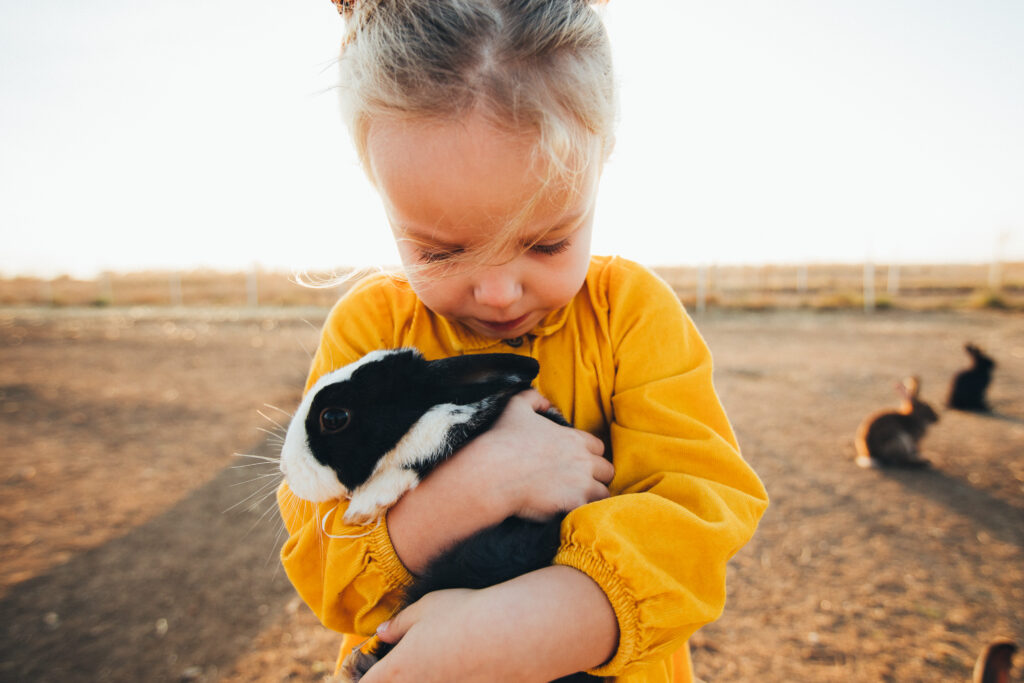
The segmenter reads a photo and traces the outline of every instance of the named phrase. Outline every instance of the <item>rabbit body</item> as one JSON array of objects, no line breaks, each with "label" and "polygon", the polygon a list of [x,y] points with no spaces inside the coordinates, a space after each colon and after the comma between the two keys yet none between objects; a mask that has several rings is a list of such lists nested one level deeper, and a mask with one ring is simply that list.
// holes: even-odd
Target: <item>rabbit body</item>
[{"label": "rabbit body", "polygon": [[926,467],[930,462],[920,454],[919,444],[929,426],[939,420],[938,416],[929,404],[919,398],[919,381],[913,377],[896,386],[904,398],[898,410],[875,413],[864,420],[859,427],[856,436],[857,464],[863,467]]},{"label": "rabbit body", "polygon": [[[426,361],[414,348],[373,352],[358,361],[325,375],[308,391],[289,425],[281,455],[281,470],[296,496],[316,503],[342,497],[351,500],[344,518],[347,523],[368,523],[380,518],[405,492],[415,487],[431,470],[496,421],[513,395],[529,388],[540,367],[534,359],[512,354],[481,354]],[[485,588],[551,564],[559,545],[562,514],[542,523],[511,517],[464,540],[443,552],[406,591],[403,604],[410,604],[432,591],[450,588]],[[368,652],[356,649],[343,662],[341,680],[356,681],[392,647],[378,640]],[[580,673],[559,679],[561,683],[604,680]],[[562,425],[569,425],[554,409],[544,415]]]},{"label": "rabbit body", "polygon": [[957,373],[952,381],[947,402],[947,407],[962,410],[988,412],[989,408],[985,394],[990,383],[995,365],[995,361],[974,344],[966,344],[964,348],[971,357],[972,361],[972,366]]}]

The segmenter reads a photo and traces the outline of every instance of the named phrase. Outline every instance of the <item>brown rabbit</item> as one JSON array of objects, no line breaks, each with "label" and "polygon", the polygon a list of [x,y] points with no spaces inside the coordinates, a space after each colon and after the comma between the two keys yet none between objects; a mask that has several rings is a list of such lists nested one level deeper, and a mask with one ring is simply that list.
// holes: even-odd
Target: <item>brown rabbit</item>
[{"label": "brown rabbit", "polygon": [[1010,675],[1012,666],[1012,658],[1018,647],[1013,641],[1004,638],[1000,638],[993,641],[986,646],[979,656],[974,667],[972,683],[1011,683]]},{"label": "brown rabbit", "polygon": [[931,463],[920,454],[919,443],[929,425],[939,420],[938,416],[931,406],[919,398],[920,382],[917,377],[908,377],[902,384],[897,383],[896,388],[903,398],[900,408],[894,411],[885,411],[872,414],[861,423],[856,434],[857,464],[863,467],[927,467]]}]

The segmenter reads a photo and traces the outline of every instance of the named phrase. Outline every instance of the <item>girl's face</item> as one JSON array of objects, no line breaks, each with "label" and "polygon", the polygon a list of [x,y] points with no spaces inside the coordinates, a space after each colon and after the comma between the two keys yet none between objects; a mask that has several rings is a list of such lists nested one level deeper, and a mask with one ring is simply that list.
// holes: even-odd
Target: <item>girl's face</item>
[{"label": "girl's face", "polygon": [[[596,164],[590,164],[578,188],[555,182],[544,188],[541,164],[533,159],[533,139],[515,136],[497,129],[478,114],[457,122],[396,121],[374,122],[366,140],[371,177],[379,190],[412,288],[429,309],[486,337],[500,339],[515,338],[532,330],[547,314],[567,304],[582,287],[589,265],[591,233],[599,172]],[[507,241],[497,253],[483,261],[472,258],[473,251],[498,240]],[[509,239],[509,225],[518,226]],[[470,258],[452,260],[462,254]]]}]

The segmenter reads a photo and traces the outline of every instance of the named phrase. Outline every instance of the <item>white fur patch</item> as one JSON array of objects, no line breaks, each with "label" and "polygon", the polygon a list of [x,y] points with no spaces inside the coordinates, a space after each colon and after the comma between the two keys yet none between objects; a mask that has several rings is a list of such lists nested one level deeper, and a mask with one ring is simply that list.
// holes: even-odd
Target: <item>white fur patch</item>
[{"label": "white fur patch", "polygon": [[280,469],[293,493],[300,498],[316,503],[339,498],[347,495],[348,491],[339,481],[335,472],[318,461],[310,451],[305,428],[305,420],[316,394],[327,385],[348,380],[356,369],[394,351],[378,350],[370,353],[359,360],[324,375],[306,392],[287,429],[284,444],[281,450]]},{"label": "white fur patch", "polygon": [[878,464],[874,460],[868,456],[858,455],[855,462],[859,466],[863,468],[878,468]]},{"label": "white fur patch", "polygon": [[436,456],[446,443],[450,429],[469,420],[486,401],[468,406],[445,404],[434,406],[418,420],[393,449],[380,458],[367,481],[351,492],[338,480],[334,470],[318,461],[310,451],[305,425],[305,420],[316,394],[327,385],[348,380],[356,369],[395,351],[380,350],[369,353],[359,360],[322,376],[304,396],[286,432],[285,441],[281,451],[280,468],[293,493],[300,498],[316,503],[346,497],[351,500],[343,518],[347,524],[366,523],[378,518],[404,494],[419,483],[419,473],[407,468]]},{"label": "white fur patch", "polygon": [[367,481],[352,492],[350,504],[344,515],[344,521],[350,524],[370,522],[380,516],[404,494],[419,484],[419,474],[408,467],[423,463],[436,456],[446,442],[451,428],[468,421],[476,411],[476,405],[460,406],[452,404],[442,404],[433,407],[419,419],[393,449],[381,458]]}]

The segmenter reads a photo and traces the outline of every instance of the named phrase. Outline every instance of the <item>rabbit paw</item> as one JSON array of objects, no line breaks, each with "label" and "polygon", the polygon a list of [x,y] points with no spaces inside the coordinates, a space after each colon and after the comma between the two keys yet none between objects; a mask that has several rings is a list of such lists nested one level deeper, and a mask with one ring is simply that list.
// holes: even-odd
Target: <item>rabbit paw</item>
[{"label": "rabbit paw", "polygon": [[358,683],[368,670],[379,660],[375,655],[365,653],[359,650],[355,650],[346,657],[343,661],[340,669],[335,679],[335,683]]},{"label": "rabbit paw", "polygon": [[352,493],[349,505],[344,515],[344,521],[349,524],[365,524],[379,519],[406,492],[414,488],[419,482],[419,476],[414,470],[394,468],[376,474],[364,485],[358,488]]}]

